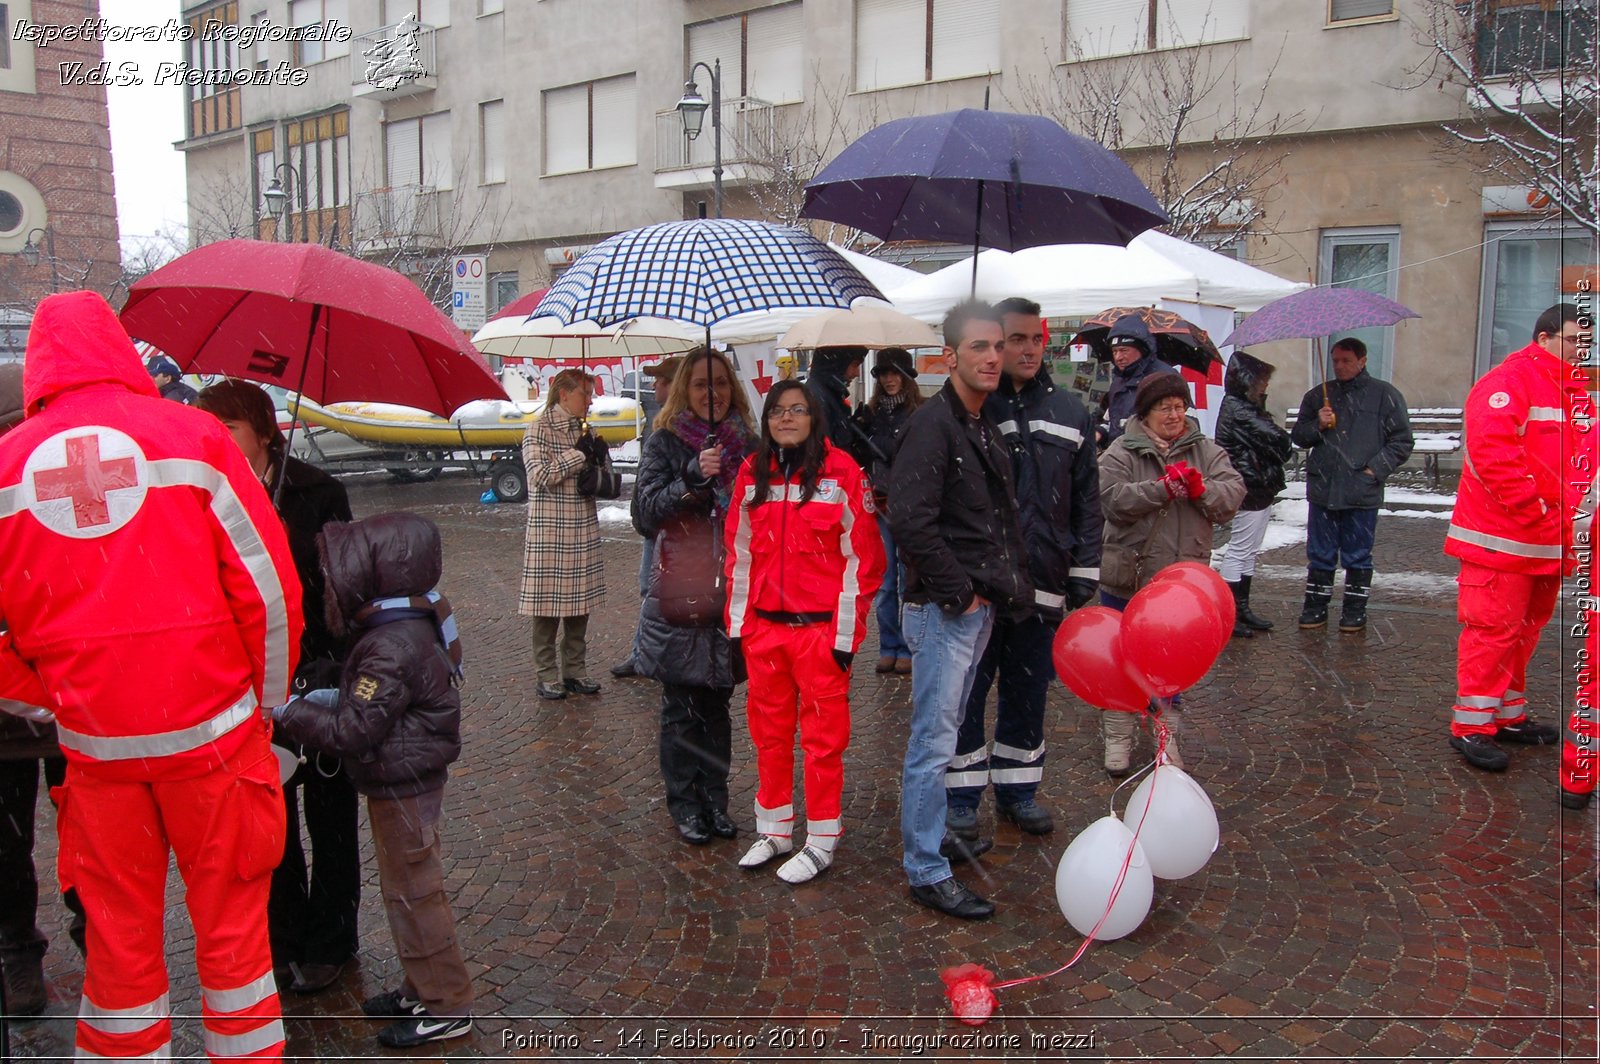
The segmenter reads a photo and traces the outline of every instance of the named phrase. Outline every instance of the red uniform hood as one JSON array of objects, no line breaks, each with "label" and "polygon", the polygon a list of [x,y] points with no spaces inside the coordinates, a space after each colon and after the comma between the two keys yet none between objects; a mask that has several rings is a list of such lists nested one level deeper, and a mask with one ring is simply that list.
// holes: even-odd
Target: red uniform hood
[{"label": "red uniform hood", "polygon": [[128,335],[107,302],[95,292],[81,291],[49,296],[37,305],[27,343],[24,376],[24,409],[29,416],[36,415],[44,405],[66,391],[91,384],[113,384],[138,394],[159,397],[158,393]]}]

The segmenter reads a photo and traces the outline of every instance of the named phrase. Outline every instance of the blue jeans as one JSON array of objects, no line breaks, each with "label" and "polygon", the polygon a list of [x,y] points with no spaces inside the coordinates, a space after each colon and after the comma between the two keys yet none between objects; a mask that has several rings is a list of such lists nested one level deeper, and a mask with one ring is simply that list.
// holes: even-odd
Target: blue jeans
[{"label": "blue jeans", "polygon": [[1372,555],[1378,512],[1377,508],[1329,510],[1309,502],[1307,551],[1308,564],[1311,569],[1336,570],[1341,560],[1346,570],[1369,570],[1373,568]]},{"label": "blue jeans", "polygon": [[886,566],[882,582],[875,603],[879,632],[880,657],[908,658],[911,654],[901,631],[899,590],[901,583],[896,550],[888,520],[880,513],[878,521],[886,559]]},{"label": "blue jeans", "polygon": [[903,611],[902,628],[912,654],[913,707],[902,781],[902,819],[903,865],[912,886],[927,886],[951,877],[950,864],[938,851],[946,830],[946,797],[945,774],[956,747],[958,729],[980,659],[995,621],[993,605],[986,605],[952,618],[934,604],[907,603]]}]

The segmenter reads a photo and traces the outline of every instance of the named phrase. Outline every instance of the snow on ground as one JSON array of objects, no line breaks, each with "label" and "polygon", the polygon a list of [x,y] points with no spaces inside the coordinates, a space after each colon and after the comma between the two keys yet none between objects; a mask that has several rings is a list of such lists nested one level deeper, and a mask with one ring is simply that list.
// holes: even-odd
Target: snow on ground
[{"label": "snow on ground", "polygon": [[[1422,593],[1440,593],[1454,595],[1456,588],[1455,575],[1440,573],[1406,572],[1381,571],[1376,579],[1381,587],[1389,590]],[[1306,571],[1304,564],[1292,565],[1264,564],[1258,561],[1255,571],[1255,576],[1297,581],[1304,579]]]},{"label": "snow on ground", "polygon": [[[1261,550],[1265,552],[1306,542],[1308,516],[1306,498],[1306,483],[1302,480],[1289,484],[1274,507]],[[1456,500],[1455,493],[1441,493],[1405,488],[1388,488],[1385,493],[1386,508],[1380,509],[1379,516],[1449,520]],[[1213,552],[1212,564],[1220,565],[1223,550]],[[1391,508],[1395,503],[1414,504],[1407,508]],[[1416,508],[1421,506],[1437,507],[1428,509]]]}]

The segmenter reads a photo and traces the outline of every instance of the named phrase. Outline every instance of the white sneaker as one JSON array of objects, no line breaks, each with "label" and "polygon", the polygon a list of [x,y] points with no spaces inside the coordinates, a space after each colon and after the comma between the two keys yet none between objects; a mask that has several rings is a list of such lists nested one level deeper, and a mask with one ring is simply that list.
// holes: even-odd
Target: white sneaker
[{"label": "white sneaker", "polygon": [[789,853],[794,849],[791,838],[784,836],[761,835],[744,855],[738,861],[740,868],[753,869],[761,866],[777,856]]},{"label": "white sneaker", "polygon": [[797,854],[778,869],[779,878],[791,884],[797,884],[807,882],[832,865],[832,851],[823,850],[807,844]]}]

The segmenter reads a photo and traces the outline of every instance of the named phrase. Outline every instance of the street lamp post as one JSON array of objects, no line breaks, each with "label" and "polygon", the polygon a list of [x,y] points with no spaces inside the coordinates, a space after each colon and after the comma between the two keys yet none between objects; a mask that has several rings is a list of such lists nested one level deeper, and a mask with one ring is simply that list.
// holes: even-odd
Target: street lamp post
[{"label": "street lamp post", "polygon": [[[686,135],[690,141],[696,140],[702,129],[705,112],[710,106],[713,135],[713,180],[715,217],[722,218],[723,210],[720,59],[716,59],[711,66],[700,60],[691,67],[690,80],[686,82],[684,94],[675,107],[682,119]],[[709,104],[699,93],[694,79],[695,71],[704,67],[710,79],[711,95]]]},{"label": "street lamp post", "polygon": [[35,234],[42,234],[45,241],[44,257],[49,261],[51,281],[50,290],[52,294],[59,292],[59,271],[55,251],[53,231],[48,227],[30,229],[25,238],[25,245],[20,254],[29,267],[37,266],[41,258],[40,248],[34,239]]},{"label": "street lamp post", "polygon": [[[297,194],[302,229],[304,229],[307,203],[304,183],[300,173],[292,164],[285,162],[277,165],[274,169],[271,183],[263,194],[269,214],[279,217],[279,230],[287,232],[289,214],[290,192],[285,189],[279,178],[280,172],[286,171],[290,184]],[[294,242],[291,235],[286,242]]]}]

